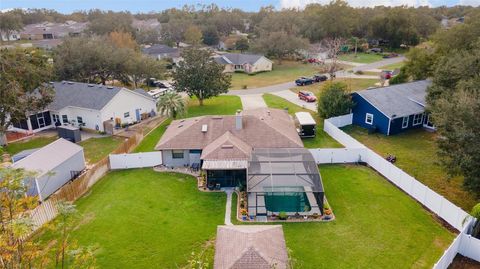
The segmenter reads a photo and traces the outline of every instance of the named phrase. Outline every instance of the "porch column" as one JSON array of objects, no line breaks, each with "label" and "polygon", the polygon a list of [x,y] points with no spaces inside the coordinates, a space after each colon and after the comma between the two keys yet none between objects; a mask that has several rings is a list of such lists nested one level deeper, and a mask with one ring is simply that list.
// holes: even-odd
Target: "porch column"
[{"label": "porch column", "polygon": [[30,118],[30,116],[28,116],[27,119],[28,133],[33,133],[33,130]]}]

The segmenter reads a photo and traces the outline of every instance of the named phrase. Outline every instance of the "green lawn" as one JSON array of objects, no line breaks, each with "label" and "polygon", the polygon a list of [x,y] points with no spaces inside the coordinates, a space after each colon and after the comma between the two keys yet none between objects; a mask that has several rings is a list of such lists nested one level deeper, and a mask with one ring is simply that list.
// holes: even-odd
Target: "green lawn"
[{"label": "green lawn", "polygon": [[365,64],[379,61],[383,59],[383,55],[379,54],[371,53],[357,53],[356,55],[353,53],[349,53],[347,54],[343,54],[339,56],[339,60],[360,63],[365,63]]},{"label": "green lawn", "polygon": [[4,150],[11,155],[13,155],[22,151],[25,150],[43,147],[44,146],[58,139],[59,138],[55,136],[51,137],[47,137],[39,136],[41,137],[36,137],[29,139],[11,143],[6,146],[5,146]]},{"label": "green lawn", "polygon": [[[272,71],[259,73],[254,75],[250,75],[243,73],[232,73],[232,82],[231,89],[244,89],[244,85],[248,87],[246,89],[262,87],[293,81],[299,77],[304,76],[312,76],[319,73],[323,69],[322,66],[294,61],[283,61],[282,64],[274,63]],[[342,65],[339,68],[347,69],[352,66]]]},{"label": "green lawn", "polygon": [[380,67],[379,69],[386,70],[390,70],[399,69],[405,65],[405,62],[398,62],[400,63],[396,63]]},{"label": "green lawn", "polygon": [[135,148],[133,152],[149,152],[154,150],[154,148],[171,122],[172,120],[169,118],[164,121],[157,127],[146,136],[144,138],[139,145]]},{"label": "green lawn", "polygon": [[292,252],[292,256],[297,262],[297,268],[431,268],[441,256],[455,236],[444,228],[420,205],[369,168],[360,166],[327,165],[319,166],[327,198],[336,216],[336,220],[329,223],[289,223],[283,225],[287,246]]},{"label": "green lawn", "polygon": [[97,138],[90,138],[86,140],[79,142],[79,145],[83,147],[84,149],[85,158],[88,163],[93,164],[99,161],[108,155],[114,150],[123,142],[122,138],[110,136],[105,137]]},{"label": "green lawn", "polygon": [[[83,218],[77,221],[78,226],[72,233],[71,238],[77,241],[79,246],[88,246],[92,245],[98,247],[96,254],[98,268],[181,268],[186,265],[192,251],[201,252],[214,239],[217,225],[223,224],[226,197],[224,193],[203,193],[198,191],[196,187],[197,183],[193,177],[179,174],[155,172],[151,169],[136,169],[111,172],[94,186],[90,194],[76,202],[77,207]],[[53,235],[48,233],[40,236],[37,240],[45,244]],[[208,251],[211,259],[214,251]]]},{"label": "green lawn", "polygon": [[233,115],[238,109],[242,109],[241,99],[237,96],[222,95],[220,96],[211,98],[204,101],[204,105],[200,107],[198,100],[193,98],[189,100],[187,113],[186,117],[193,117],[205,115]]},{"label": "green lawn", "polygon": [[323,120],[315,113],[307,109],[304,109],[280,97],[270,94],[264,94],[263,98],[268,107],[280,109],[288,108],[288,112],[293,115],[294,113],[303,111],[311,113],[317,123],[317,134],[315,138],[308,138],[302,139],[303,143],[306,148],[332,148],[344,147],[336,141],[323,131]]},{"label": "green lawn", "polygon": [[349,126],[343,129],[356,139],[382,156],[392,154],[397,156],[397,162],[394,164],[452,202],[468,211],[480,200],[475,199],[473,195],[462,188],[463,177],[458,177],[448,179],[446,171],[439,165],[439,158],[437,154],[436,134],[425,131],[421,129],[408,131],[397,135],[387,136],[380,134],[368,134],[367,130],[357,126]]}]

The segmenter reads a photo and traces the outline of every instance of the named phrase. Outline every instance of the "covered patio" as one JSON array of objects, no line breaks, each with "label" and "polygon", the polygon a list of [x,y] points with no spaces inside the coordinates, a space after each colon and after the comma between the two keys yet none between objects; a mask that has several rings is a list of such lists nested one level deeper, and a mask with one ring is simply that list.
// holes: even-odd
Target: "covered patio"
[{"label": "covered patio", "polygon": [[203,160],[202,168],[206,173],[207,188],[212,189],[218,189],[226,187],[237,187],[246,185],[246,170],[248,166],[248,161],[245,159],[241,159],[237,160]]},{"label": "covered patio", "polygon": [[323,186],[316,162],[311,154],[307,149],[299,148],[282,148],[278,149],[255,149],[252,153],[252,160],[249,162],[247,180],[248,204],[248,211],[250,216],[269,216],[283,211],[290,215],[298,214],[302,215],[323,214],[323,209],[324,191]]}]

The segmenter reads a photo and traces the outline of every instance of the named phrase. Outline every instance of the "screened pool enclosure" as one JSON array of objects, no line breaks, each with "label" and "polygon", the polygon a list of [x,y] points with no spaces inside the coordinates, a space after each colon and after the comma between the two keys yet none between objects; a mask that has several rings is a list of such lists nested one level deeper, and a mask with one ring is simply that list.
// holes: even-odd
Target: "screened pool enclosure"
[{"label": "screened pool enclosure", "polygon": [[283,211],[290,215],[298,213],[302,215],[310,215],[314,213],[323,214],[323,209],[324,191],[323,186],[317,165],[312,155],[307,149],[299,148],[270,148],[266,149],[254,149],[249,164],[247,174],[248,210],[250,215],[263,216],[279,213]]}]

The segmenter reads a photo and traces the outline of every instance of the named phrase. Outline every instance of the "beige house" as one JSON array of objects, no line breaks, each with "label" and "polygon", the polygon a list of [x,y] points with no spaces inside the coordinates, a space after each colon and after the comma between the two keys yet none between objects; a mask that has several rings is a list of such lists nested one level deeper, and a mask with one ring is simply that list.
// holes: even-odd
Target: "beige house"
[{"label": "beige house", "polygon": [[230,53],[225,54],[219,55],[214,58],[216,62],[225,66],[224,72],[230,73],[235,72],[244,72],[250,74],[256,73],[260,72],[271,71],[272,69],[273,62],[264,56],[261,55]]}]

